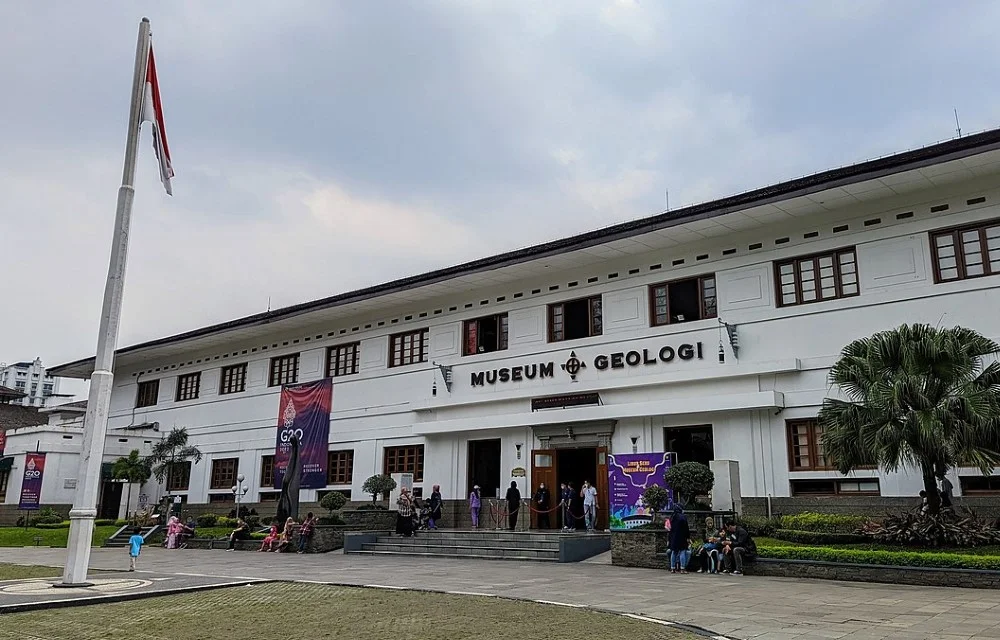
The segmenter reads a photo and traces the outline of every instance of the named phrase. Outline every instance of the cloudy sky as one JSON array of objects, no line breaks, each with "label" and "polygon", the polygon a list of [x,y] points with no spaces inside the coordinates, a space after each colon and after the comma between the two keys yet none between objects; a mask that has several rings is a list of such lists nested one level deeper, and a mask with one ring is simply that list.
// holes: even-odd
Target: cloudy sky
[{"label": "cloudy sky", "polygon": [[142,141],[120,345],[128,344],[264,310],[311,299],[661,211],[668,188],[672,208],[955,136],[952,108],[957,106],[966,133],[1000,126],[1000,4],[993,2],[848,1],[807,3],[787,1],[518,0],[140,2],[3,2],[0,6],[0,245],[6,278],[0,314],[0,362],[42,357],[50,365],[93,354],[122,157],[137,24],[143,13],[151,18],[170,144],[177,175],[172,198],[162,194],[147,129]]}]

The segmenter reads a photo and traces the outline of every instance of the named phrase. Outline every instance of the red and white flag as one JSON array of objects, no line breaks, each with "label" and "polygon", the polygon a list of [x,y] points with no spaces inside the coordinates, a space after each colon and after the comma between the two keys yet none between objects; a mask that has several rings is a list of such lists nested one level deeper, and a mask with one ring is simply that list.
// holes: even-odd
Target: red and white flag
[{"label": "red and white flag", "polygon": [[152,45],[149,49],[145,82],[142,116],[142,120],[152,123],[154,149],[158,160],[161,180],[168,195],[172,195],[171,179],[174,175],[165,130],[162,104],[160,95]]}]

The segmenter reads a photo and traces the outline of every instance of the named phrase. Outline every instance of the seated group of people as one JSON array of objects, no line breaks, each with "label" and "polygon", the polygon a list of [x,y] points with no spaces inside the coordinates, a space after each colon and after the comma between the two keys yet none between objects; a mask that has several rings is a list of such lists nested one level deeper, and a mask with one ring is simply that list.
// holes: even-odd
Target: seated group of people
[{"label": "seated group of people", "polygon": [[[263,552],[282,552],[291,545],[295,532],[296,520],[288,516],[280,532],[277,521],[273,521],[258,551]],[[305,553],[307,545],[313,534],[317,521],[313,513],[309,511],[299,527],[296,553]],[[250,528],[246,521],[239,519],[236,527],[229,535],[228,551],[234,551],[237,541],[250,539]]]},{"label": "seated group of people", "polygon": [[733,521],[726,521],[722,529],[716,530],[715,520],[706,517],[705,530],[701,543],[697,543],[692,540],[687,520],[680,507],[675,507],[674,512],[666,525],[670,531],[668,545],[670,552],[670,569],[672,573],[687,573],[692,564],[698,573],[730,573],[734,575],[742,575],[745,561],[751,560],[757,556],[756,544],[747,529]]}]

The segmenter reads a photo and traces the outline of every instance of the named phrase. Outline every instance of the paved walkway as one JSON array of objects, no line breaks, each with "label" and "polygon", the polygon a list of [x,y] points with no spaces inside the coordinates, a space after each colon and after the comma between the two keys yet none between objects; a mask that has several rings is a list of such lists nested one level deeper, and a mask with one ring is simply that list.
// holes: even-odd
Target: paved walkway
[{"label": "paved walkway", "polygon": [[[695,574],[673,575],[655,570],[619,568],[597,562],[571,564],[354,556],[340,554],[302,555],[190,550],[173,551],[151,548],[143,551],[139,576],[146,570],[158,575],[184,575],[202,577],[296,579],[352,584],[427,588],[582,604],[691,624],[738,638],[768,640],[819,638],[858,640],[901,638],[908,640],[943,640],[1000,639],[1000,591],[836,582],[779,578],[711,576]],[[0,561],[26,564],[61,565],[66,555],[62,549],[0,549]],[[102,569],[120,569],[127,559],[123,550],[94,549],[91,566]]]}]

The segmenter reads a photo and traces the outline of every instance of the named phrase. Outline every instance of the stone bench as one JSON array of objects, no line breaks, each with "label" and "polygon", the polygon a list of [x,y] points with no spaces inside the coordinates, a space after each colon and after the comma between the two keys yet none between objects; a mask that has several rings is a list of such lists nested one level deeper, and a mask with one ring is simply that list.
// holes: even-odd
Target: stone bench
[{"label": "stone bench", "polygon": [[[314,532],[304,551],[308,553],[324,553],[343,548],[344,531],[336,527],[322,525],[314,528]],[[195,549],[228,549],[228,538],[193,538],[186,541],[187,547]],[[235,549],[242,551],[257,551],[261,546],[263,539],[251,539],[236,541]],[[292,543],[286,550],[294,552],[297,548],[297,538],[298,526],[293,535]]]}]

